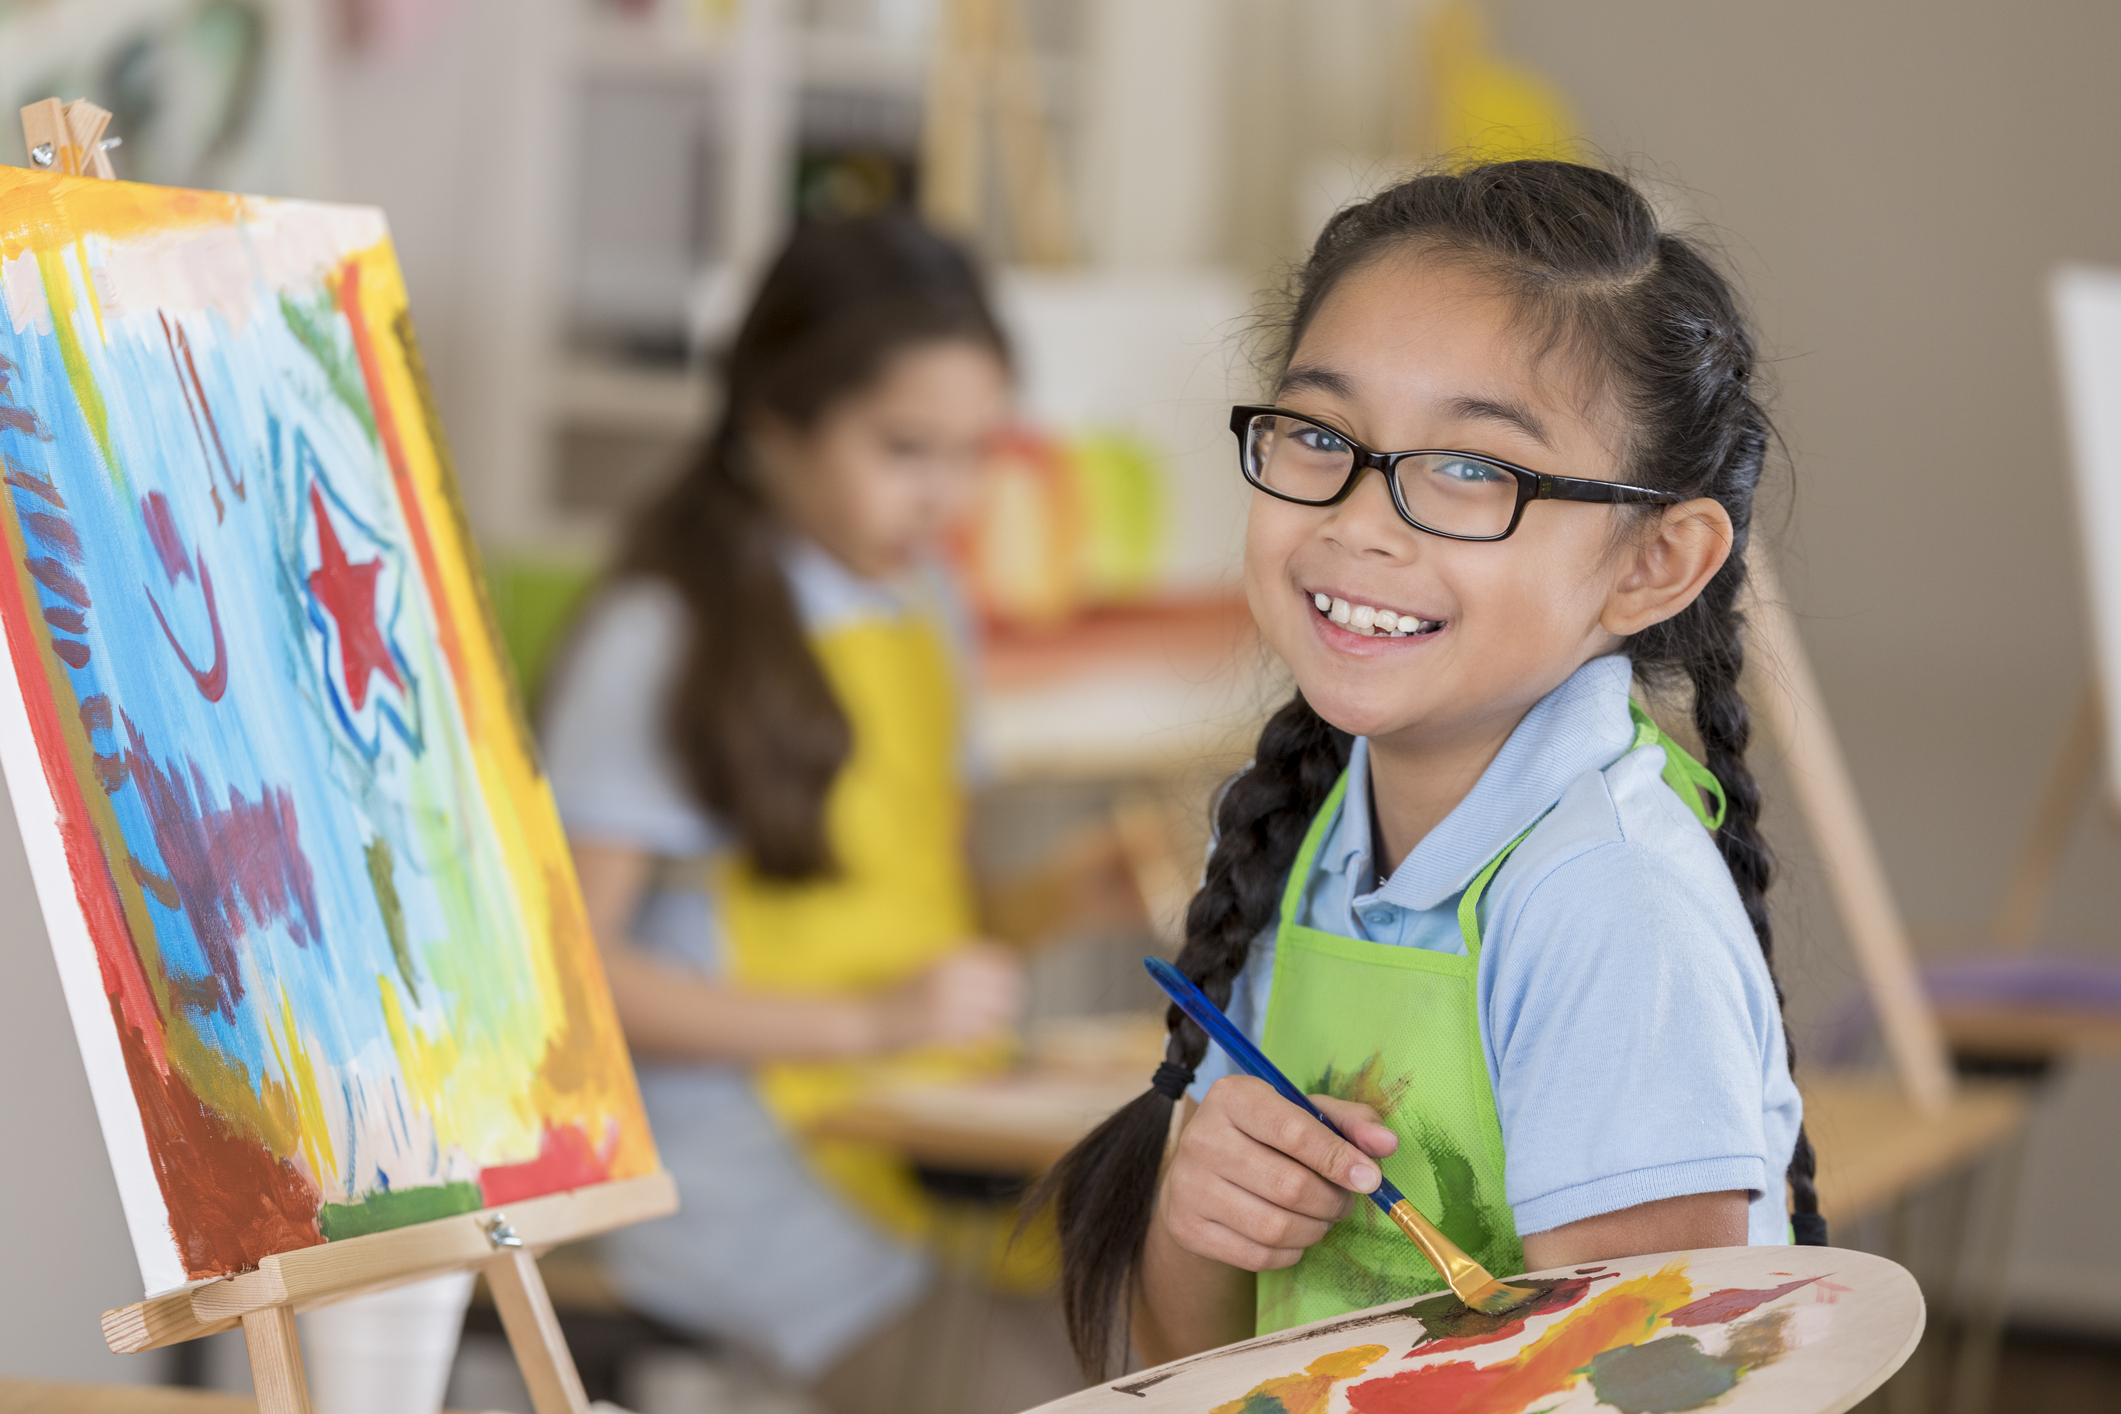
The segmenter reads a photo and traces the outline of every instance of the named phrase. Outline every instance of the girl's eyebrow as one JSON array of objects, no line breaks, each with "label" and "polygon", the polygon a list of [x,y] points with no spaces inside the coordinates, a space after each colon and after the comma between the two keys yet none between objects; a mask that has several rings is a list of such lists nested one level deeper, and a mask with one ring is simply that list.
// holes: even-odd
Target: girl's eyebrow
[{"label": "girl's eyebrow", "polygon": [[1499,422],[1518,429],[1548,450],[1553,450],[1543,424],[1536,414],[1521,404],[1469,396],[1461,396],[1448,401],[1445,406],[1450,414],[1461,419]]},{"label": "girl's eyebrow", "polygon": [[[1449,415],[1460,420],[1497,422],[1521,431],[1545,449],[1554,450],[1544,425],[1538,416],[1522,404],[1491,398],[1462,395],[1446,401],[1442,409]],[[1356,395],[1353,380],[1337,370],[1321,365],[1310,364],[1292,367],[1283,375],[1277,391],[1277,398],[1293,392],[1316,392],[1343,399],[1352,399]]]},{"label": "girl's eyebrow", "polygon": [[1318,365],[1299,365],[1285,371],[1278,388],[1277,396],[1293,392],[1314,391],[1345,399],[1354,398],[1353,381],[1338,371]]}]

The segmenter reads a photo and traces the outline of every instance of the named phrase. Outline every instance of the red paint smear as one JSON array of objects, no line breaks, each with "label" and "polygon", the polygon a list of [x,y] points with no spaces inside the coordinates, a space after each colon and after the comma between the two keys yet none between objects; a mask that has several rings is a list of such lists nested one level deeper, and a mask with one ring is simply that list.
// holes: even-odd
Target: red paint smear
[{"label": "red paint smear", "polygon": [[244,993],[234,943],[252,925],[263,927],[284,919],[294,941],[304,946],[318,937],[319,915],[311,867],[302,851],[292,796],[267,784],[254,804],[231,785],[225,810],[210,803],[208,785],[197,764],[189,762],[190,785],[178,770],[164,771],[128,716],[123,722],[129,745],[125,760],[148,813],[159,852],[218,985],[219,1011],[230,1019]]},{"label": "red paint smear", "polygon": [[51,638],[51,645],[55,654],[71,667],[78,670],[86,667],[92,656],[89,645],[77,641],[55,637]]},{"label": "red paint smear", "polygon": [[1535,1401],[1569,1388],[1597,1353],[1648,1335],[1660,1310],[1655,1299],[1621,1288],[1606,1293],[1554,1327],[1519,1355],[1484,1367],[1459,1360],[1397,1373],[1349,1387],[1350,1414],[1519,1414]]},{"label": "red paint smear", "polygon": [[405,685],[375,618],[375,587],[382,568],[381,559],[351,564],[339,539],[318,485],[313,482],[310,488],[311,507],[318,526],[320,568],[308,575],[308,587],[338,626],[342,673],[353,710],[360,711],[365,703],[370,677],[378,672],[402,692]]},{"label": "red paint smear", "polygon": [[114,1007],[124,1057],[139,1106],[153,1164],[188,1278],[197,1279],[252,1269],[268,1256],[322,1243],[316,1221],[321,1195],[288,1160],[275,1160],[260,1140],[232,1132],[195,1094],[179,1073],[159,1069],[149,1060],[147,1043]]},{"label": "red paint smear", "polygon": [[1594,1280],[1608,1279],[1615,1274],[1609,1272],[1602,1277],[1579,1277],[1568,1279],[1548,1288],[1530,1302],[1498,1317],[1485,1317],[1469,1311],[1459,1324],[1496,1322],[1493,1328],[1467,1334],[1424,1339],[1409,1350],[1404,1358],[1412,1358],[1481,1346],[1521,1335],[1529,1318],[1570,1308],[1580,1302]]},{"label": "red paint smear", "polygon": [[43,610],[43,617],[47,623],[66,632],[79,635],[87,632],[86,618],[80,611],[68,608],[48,607]]},{"label": "red paint smear", "polygon": [[173,585],[180,576],[193,577],[193,568],[191,558],[181,539],[166,495],[158,490],[149,493],[141,502],[143,518],[150,542],[162,565],[169,583]]},{"label": "red paint smear", "polygon": [[[128,929],[106,857],[91,827],[79,776],[71,762],[54,692],[47,677],[18,578],[0,564],[0,625],[4,625],[13,667],[55,809],[57,825],[80,909],[96,953],[104,989],[119,1017],[119,1032],[132,1028],[142,1032],[152,1069],[158,1072],[168,1066],[160,1031],[161,1018]],[[85,721],[100,699],[100,695],[79,705]]]},{"label": "red paint smear", "polygon": [[84,610],[93,606],[85,585],[54,558],[45,557],[25,562],[26,566],[33,578],[45,587]]},{"label": "red paint smear", "polygon": [[[198,374],[187,334],[180,321],[176,328],[176,346],[181,352],[184,373],[188,374],[192,391],[196,393],[195,433],[198,416],[203,416],[224,476],[239,500],[247,499],[246,480],[237,478],[225,450]],[[165,319],[166,336],[169,328]]]},{"label": "red paint smear", "polygon": [[1749,1313],[1757,1307],[1821,1279],[1814,1277],[1795,1280],[1773,1288],[1760,1290],[1730,1289],[1717,1292],[1674,1310],[1668,1318],[1674,1327],[1689,1327],[1729,1322]]},{"label": "red paint smear", "polygon": [[584,1130],[578,1125],[559,1127],[546,1123],[538,1157],[523,1163],[485,1167],[479,1175],[484,1204],[492,1206],[609,1182],[609,1152],[600,1155],[593,1149]]},{"label": "red paint smear", "polygon": [[[345,261],[335,292],[339,309],[347,320],[368,391],[371,410],[393,477],[401,507],[425,579],[436,620],[438,638],[461,695],[472,691],[454,618],[388,396],[374,342],[359,302],[359,262]],[[466,718],[475,720],[477,715],[467,697]]]},{"label": "red paint smear", "polygon": [[218,702],[225,693],[228,677],[225,637],[219,620],[210,574],[202,557],[198,564],[199,581],[209,619],[214,657],[211,668],[203,672],[195,666],[171,629],[160,605],[149,590],[143,585],[156,619],[170,645],[193,680],[196,688],[208,702]]}]

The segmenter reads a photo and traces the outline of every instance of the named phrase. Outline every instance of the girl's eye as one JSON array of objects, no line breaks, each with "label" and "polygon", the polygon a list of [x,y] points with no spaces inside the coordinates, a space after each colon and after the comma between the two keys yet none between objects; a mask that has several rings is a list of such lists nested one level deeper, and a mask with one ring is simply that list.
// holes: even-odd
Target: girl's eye
[{"label": "girl's eye", "polygon": [[1445,479],[1468,485],[1492,484],[1504,480],[1506,475],[1500,470],[1482,463],[1460,458],[1454,458],[1442,462],[1436,469],[1438,474]]},{"label": "girl's eye", "polygon": [[1305,450],[1320,454],[1334,456],[1345,455],[1350,449],[1350,443],[1325,428],[1300,424],[1290,438]]}]

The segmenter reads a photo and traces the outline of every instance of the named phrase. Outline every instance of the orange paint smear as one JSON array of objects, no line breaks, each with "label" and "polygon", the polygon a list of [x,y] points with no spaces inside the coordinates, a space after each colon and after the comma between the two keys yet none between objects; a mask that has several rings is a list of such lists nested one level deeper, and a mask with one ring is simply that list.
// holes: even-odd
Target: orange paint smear
[{"label": "orange paint smear", "polygon": [[1350,1414],[1519,1414],[1538,1400],[1570,1390],[1583,1379],[1586,1365],[1603,1351],[1644,1341],[1665,1323],[1668,1313],[1686,1301],[1692,1292],[1682,1264],[1675,1263],[1656,1273],[1632,1279],[1588,1301],[1580,1310],[1552,1327],[1514,1357],[1484,1366],[1458,1360],[1402,1372],[1349,1387]]},{"label": "orange paint smear", "polygon": [[1237,1399],[1215,1407],[1209,1414],[1326,1414],[1333,1385],[1363,1373],[1373,1363],[1387,1353],[1388,1347],[1381,1345],[1362,1345],[1317,1357],[1301,1373],[1267,1379]]},{"label": "orange paint smear", "polygon": [[28,169],[0,167],[0,258],[12,258],[27,249],[49,249],[72,243],[84,234],[95,234],[117,241],[136,237],[165,235],[173,229],[230,225],[242,219],[244,198],[226,193],[184,190],[89,178],[57,178]]}]

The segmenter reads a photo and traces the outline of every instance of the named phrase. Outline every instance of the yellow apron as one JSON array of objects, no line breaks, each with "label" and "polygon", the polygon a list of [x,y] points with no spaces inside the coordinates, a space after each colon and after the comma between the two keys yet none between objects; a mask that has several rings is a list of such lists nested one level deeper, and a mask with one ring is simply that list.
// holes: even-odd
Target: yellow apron
[{"label": "yellow apron", "polygon": [[[826,829],[837,871],[830,877],[794,883],[761,878],[740,855],[720,856],[710,864],[713,897],[719,900],[731,980],[746,988],[794,994],[845,994],[904,983],[963,945],[977,930],[973,889],[965,858],[966,802],[960,768],[960,711],[951,661],[939,631],[925,617],[910,614],[898,620],[868,617],[813,637],[810,644],[851,727],[853,750],[827,796]],[[924,1241],[934,1232],[933,1207],[901,1153],[883,1146],[810,1134],[819,1117],[844,1107],[880,1081],[957,1079],[997,1069],[1008,1059],[1006,1046],[930,1047],[876,1060],[769,1063],[755,1071],[755,1086],[766,1107],[801,1145],[814,1169],[859,1210],[907,1241]]]}]

